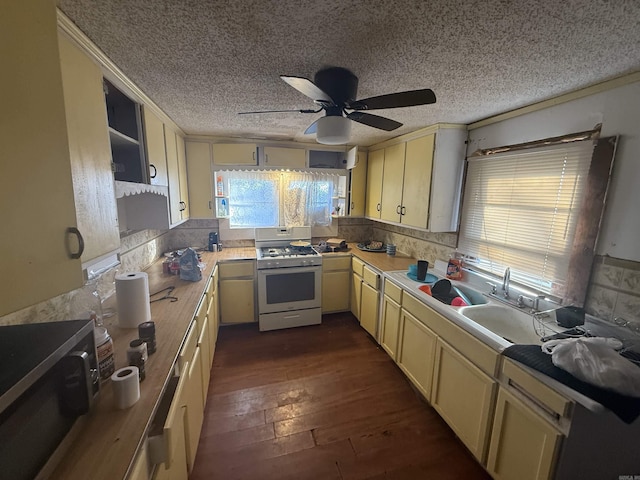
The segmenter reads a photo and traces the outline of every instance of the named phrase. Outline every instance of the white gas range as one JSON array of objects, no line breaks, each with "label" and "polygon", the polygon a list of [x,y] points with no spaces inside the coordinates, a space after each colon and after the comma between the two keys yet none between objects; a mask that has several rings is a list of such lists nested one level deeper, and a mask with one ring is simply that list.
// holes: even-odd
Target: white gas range
[{"label": "white gas range", "polygon": [[276,227],[256,228],[255,236],[258,276],[258,296],[259,326],[261,331],[271,330],[318,324],[321,324],[321,298],[322,256],[311,247],[311,227]]}]

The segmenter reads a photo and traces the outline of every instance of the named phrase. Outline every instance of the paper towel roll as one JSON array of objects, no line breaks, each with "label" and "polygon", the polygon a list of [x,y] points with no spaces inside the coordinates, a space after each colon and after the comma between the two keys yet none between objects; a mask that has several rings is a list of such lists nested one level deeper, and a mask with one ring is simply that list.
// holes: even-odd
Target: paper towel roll
[{"label": "paper towel roll", "polygon": [[119,409],[125,409],[130,407],[136,403],[140,398],[139,375],[138,368],[134,366],[130,366],[117,370],[111,377],[115,407]]},{"label": "paper towel roll", "polygon": [[151,320],[149,297],[148,276],[145,272],[135,272],[116,275],[115,280],[118,317],[118,325],[123,328],[136,328],[141,323],[146,322]]}]

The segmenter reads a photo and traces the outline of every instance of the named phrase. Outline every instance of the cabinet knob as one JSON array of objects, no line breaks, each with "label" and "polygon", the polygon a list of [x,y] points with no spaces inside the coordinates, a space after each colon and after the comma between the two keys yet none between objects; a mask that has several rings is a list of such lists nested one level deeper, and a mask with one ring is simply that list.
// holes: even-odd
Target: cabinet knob
[{"label": "cabinet knob", "polygon": [[[81,233],[77,227],[68,227],[66,231],[67,237],[66,235],[68,255],[72,259],[79,259],[84,251],[85,247],[84,240]],[[71,236],[75,236],[77,239],[78,245],[78,249],[75,253],[71,249],[70,243],[69,241]]]},{"label": "cabinet knob", "polygon": [[381,209],[381,205],[379,202],[376,207],[377,211],[379,212]]},{"label": "cabinet knob", "polygon": [[156,178],[157,174],[157,169],[154,164],[149,164],[149,168],[152,169],[153,169],[153,174],[150,174],[150,178]]},{"label": "cabinet knob", "polygon": [[406,211],[406,207],[404,206],[402,206],[400,210],[400,215],[405,215]]}]

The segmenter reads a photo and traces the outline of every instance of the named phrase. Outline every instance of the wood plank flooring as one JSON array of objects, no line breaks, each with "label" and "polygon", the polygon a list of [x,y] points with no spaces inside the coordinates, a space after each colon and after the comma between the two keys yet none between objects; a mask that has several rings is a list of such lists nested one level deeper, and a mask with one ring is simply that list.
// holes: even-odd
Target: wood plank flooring
[{"label": "wood plank flooring", "polygon": [[435,411],[418,396],[393,361],[360,327],[352,314],[324,315],[322,325],[259,333],[257,324],[221,327],[216,349],[204,422],[195,464],[189,480],[288,480],[333,480],[486,479],[490,478]]}]

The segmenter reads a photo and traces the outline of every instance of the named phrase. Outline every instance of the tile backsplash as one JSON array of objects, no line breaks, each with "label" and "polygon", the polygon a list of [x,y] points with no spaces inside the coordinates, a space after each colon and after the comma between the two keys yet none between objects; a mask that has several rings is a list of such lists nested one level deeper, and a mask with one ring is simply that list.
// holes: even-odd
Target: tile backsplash
[{"label": "tile backsplash", "polygon": [[[594,260],[590,285],[585,306],[588,313],[600,318],[611,321],[618,317],[631,322],[640,322],[640,263],[598,255]],[[165,252],[190,246],[197,247],[207,247],[209,232],[218,230],[218,221],[214,219],[192,219],[171,230],[143,230],[121,238],[121,265],[104,273],[98,281],[108,285],[116,272],[142,271]],[[375,240],[396,244],[398,251],[419,259],[426,259],[433,265],[437,259],[446,261],[455,248],[457,240],[456,233],[431,233],[396,225],[390,225],[362,218],[339,217],[338,236],[352,242]],[[0,325],[51,321],[67,319],[83,306],[94,287],[90,285],[28,307],[22,310],[0,317]],[[253,240],[225,242],[226,247],[241,247],[253,245]]]},{"label": "tile backsplash", "polygon": [[587,312],[597,317],[607,320],[612,321],[617,317],[631,322],[640,322],[640,262],[618,259],[606,256],[596,256],[593,265],[590,284],[585,305]]}]

